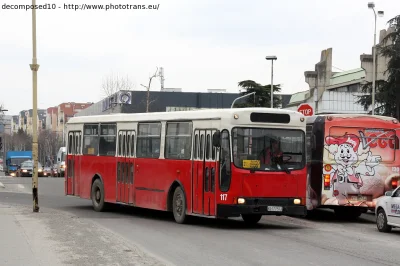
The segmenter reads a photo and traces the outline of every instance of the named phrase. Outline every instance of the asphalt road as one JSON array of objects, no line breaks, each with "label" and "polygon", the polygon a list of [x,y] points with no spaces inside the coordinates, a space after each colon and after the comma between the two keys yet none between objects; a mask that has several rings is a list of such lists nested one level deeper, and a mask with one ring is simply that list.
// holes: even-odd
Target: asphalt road
[{"label": "asphalt road", "polygon": [[[67,211],[83,219],[90,219],[112,231],[120,237],[130,241],[152,255],[169,264],[176,265],[330,265],[397,265],[400,260],[398,249],[400,242],[400,230],[395,230],[389,234],[379,233],[376,228],[373,214],[364,214],[357,222],[349,222],[337,221],[331,211],[320,211],[318,217],[310,220],[287,217],[270,216],[263,218],[260,224],[248,229],[240,219],[220,221],[211,219],[195,218],[190,225],[180,225],[175,223],[171,214],[121,206],[116,206],[111,212],[99,213],[93,211],[89,200],[85,200],[64,196],[64,178],[40,178],[39,185],[39,206]],[[10,178],[0,177],[0,181],[4,184],[5,188],[0,187],[0,202],[32,205],[32,197],[30,193],[31,185],[31,178]]]}]

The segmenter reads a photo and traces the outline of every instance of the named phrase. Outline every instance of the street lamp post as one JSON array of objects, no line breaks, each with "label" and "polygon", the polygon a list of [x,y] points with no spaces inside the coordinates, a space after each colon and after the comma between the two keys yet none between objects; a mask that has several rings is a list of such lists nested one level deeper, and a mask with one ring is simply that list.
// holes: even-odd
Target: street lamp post
[{"label": "street lamp post", "polygon": [[235,99],[234,100],[231,105],[231,108],[233,108],[236,101],[243,98],[247,97],[254,94],[254,98],[256,93],[257,92],[253,92],[246,94],[242,96],[238,97]]},{"label": "street lamp post", "polygon": [[274,60],[277,60],[277,57],[275,56],[266,56],[266,60],[271,60],[271,108],[273,108],[273,64]]},{"label": "street lamp post", "polygon": [[[368,4],[368,8],[372,9],[374,13],[375,22],[374,25],[374,36],[373,55],[373,60],[372,87],[372,115],[374,115],[375,105],[375,93],[376,87],[375,89],[376,69],[376,30],[377,14],[375,11],[375,6],[374,2],[369,2]],[[382,11],[378,11],[378,14],[381,18],[384,14],[384,12]]]},{"label": "street lamp post", "polygon": [[30,64],[30,69],[32,70],[33,84],[33,143],[32,147],[33,163],[32,186],[33,204],[33,212],[39,212],[38,195],[38,139],[37,132],[38,128],[37,127],[38,123],[37,106],[37,72],[40,66],[37,64],[36,45],[36,9],[34,8],[36,5],[36,0],[32,0],[32,33],[33,53],[32,64]]}]

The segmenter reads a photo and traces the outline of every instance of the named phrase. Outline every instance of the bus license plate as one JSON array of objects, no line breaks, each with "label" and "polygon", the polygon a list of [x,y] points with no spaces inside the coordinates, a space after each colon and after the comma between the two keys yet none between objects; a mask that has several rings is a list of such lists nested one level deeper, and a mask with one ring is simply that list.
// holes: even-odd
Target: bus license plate
[{"label": "bus license plate", "polygon": [[351,201],[366,201],[368,200],[367,196],[357,195],[359,196],[355,195],[353,196],[351,196]]},{"label": "bus license plate", "polygon": [[275,212],[282,212],[283,208],[280,206],[268,206],[268,211]]}]

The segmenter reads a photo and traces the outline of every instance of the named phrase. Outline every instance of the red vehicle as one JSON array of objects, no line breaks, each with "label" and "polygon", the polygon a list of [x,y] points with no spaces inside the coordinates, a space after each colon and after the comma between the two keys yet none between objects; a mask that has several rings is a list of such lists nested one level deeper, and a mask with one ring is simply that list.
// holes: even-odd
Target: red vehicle
[{"label": "red vehicle", "polygon": [[188,215],[221,218],[242,216],[244,221],[251,224],[257,223],[263,215],[282,215],[305,216],[306,190],[305,135],[306,124],[304,116],[297,112],[278,109],[256,108],[229,109],[133,114],[106,115],[71,118],[67,124],[68,139],[67,150],[67,174],[65,178],[65,194],[93,200],[94,211],[102,211],[107,203],[116,203],[164,211],[172,211],[176,222],[184,223]]},{"label": "red vehicle", "polygon": [[400,174],[399,125],[397,120],[389,117],[364,115],[338,114],[334,115],[318,115],[307,118],[307,138],[309,151],[308,166],[309,177],[308,182],[307,205],[308,210],[324,207],[334,209],[336,215],[341,218],[356,218],[369,209],[374,210],[377,201],[384,193],[397,187],[400,183]]}]

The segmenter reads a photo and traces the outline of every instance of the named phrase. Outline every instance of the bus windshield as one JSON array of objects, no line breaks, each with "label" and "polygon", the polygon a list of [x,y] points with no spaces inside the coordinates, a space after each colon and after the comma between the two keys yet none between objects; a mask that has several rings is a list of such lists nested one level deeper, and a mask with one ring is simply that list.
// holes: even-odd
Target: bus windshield
[{"label": "bus windshield", "polygon": [[296,170],[304,168],[305,164],[305,134],[302,130],[297,130],[262,128],[249,128],[237,127],[232,130],[233,156],[234,165],[239,168],[250,169],[261,171],[281,171]]}]

